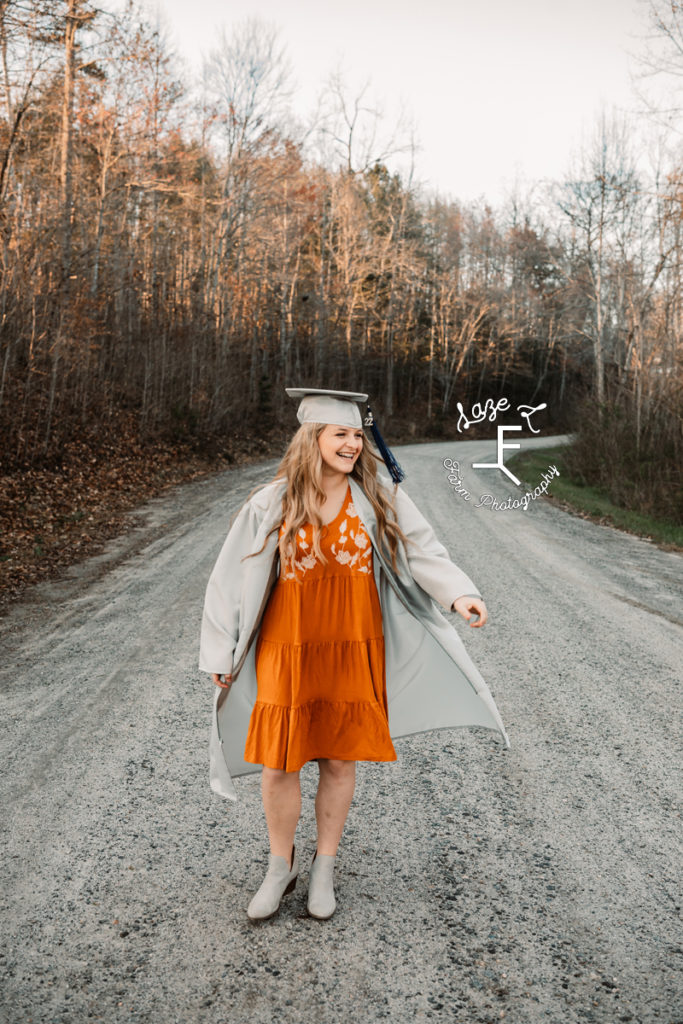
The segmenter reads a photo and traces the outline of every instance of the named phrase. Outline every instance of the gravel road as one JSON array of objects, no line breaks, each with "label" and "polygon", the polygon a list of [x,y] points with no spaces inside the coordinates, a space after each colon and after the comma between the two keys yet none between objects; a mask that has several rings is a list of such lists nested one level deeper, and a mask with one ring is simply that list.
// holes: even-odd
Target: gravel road
[{"label": "gravel road", "polygon": [[[470,629],[457,615],[450,616],[493,693],[510,737],[511,749],[486,730],[443,731],[397,740],[398,763],[359,766],[358,787],[338,857],[336,915],[326,923],[309,919],[305,910],[307,868],[313,853],[315,765],[303,769],[304,809],[297,840],[304,867],[297,889],[272,921],[252,926],[244,911],[267,865],[267,840],[257,774],[238,779],[238,804],[224,802],[209,790],[207,754],[212,682],[196,668],[203,590],[233,514],[252,487],[271,478],[275,461],[231,471],[175,490],[145,507],[137,527],[57,584],[42,585],[3,619],[0,676],[3,814],[1,1020],[12,1022],[226,1022],[323,1024],[358,1020],[541,1023],[683,1021],[680,913],[680,679],[683,662],[683,558],[630,535],[570,515],[540,498],[525,511],[473,507],[485,490],[501,500],[518,491],[500,472],[471,469],[471,462],[493,460],[493,442],[462,441],[396,448],[407,475],[404,486],[482,593],[491,616],[484,629]],[[449,483],[441,459],[455,458],[474,497],[469,502]],[[522,445],[555,443],[537,437]]]}]

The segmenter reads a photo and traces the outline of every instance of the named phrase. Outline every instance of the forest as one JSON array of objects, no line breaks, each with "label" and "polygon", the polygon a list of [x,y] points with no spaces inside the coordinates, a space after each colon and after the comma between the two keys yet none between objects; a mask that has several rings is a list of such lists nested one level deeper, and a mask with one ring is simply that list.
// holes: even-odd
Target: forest
[{"label": "forest", "polygon": [[[1,91],[0,134],[0,424],[3,494],[15,519],[24,481],[62,472],[87,454],[95,467],[115,450],[156,453],[177,444],[208,458],[236,458],[241,445],[284,436],[295,422],[283,387],[298,384],[367,391],[389,440],[454,437],[458,406],[493,398],[548,406],[543,432],[576,431],[574,472],[609,488],[616,499],[680,522],[683,512],[683,349],[681,344],[683,163],[675,122],[652,109],[638,119],[604,111],[564,179],[511,198],[501,209],[440,196],[395,169],[394,156],[410,150],[410,139],[388,130],[360,95],[332,74],[314,119],[303,125],[290,112],[287,62],[275,31],[252,19],[221,35],[197,82],[189,81],[161,33],[132,0],[112,14],[89,0],[0,0]],[[664,83],[683,74],[683,14],[680,4],[652,0],[647,11],[652,49],[643,48],[641,65]]]}]

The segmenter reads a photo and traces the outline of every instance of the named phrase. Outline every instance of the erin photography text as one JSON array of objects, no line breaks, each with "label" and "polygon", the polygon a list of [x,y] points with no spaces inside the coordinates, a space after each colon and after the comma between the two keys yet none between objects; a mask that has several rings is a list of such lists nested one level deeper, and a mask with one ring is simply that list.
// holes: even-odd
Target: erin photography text
[{"label": "erin photography text", "polygon": [[[484,507],[496,511],[505,511],[522,508],[526,513],[531,502],[546,492],[553,478],[560,475],[559,471],[555,465],[551,465],[543,475],[539,484],[531,491],[527,491],[521,496],[517,498],[510,497],[500,500],[487,493],[481,495],[474,508]],[[443,461],[443,466],[449,471],[448,480],[457,495],[467,501],[471,500],[471,494],[464,485],[460,473],[460,466],[458,462],[446,457]]]}]

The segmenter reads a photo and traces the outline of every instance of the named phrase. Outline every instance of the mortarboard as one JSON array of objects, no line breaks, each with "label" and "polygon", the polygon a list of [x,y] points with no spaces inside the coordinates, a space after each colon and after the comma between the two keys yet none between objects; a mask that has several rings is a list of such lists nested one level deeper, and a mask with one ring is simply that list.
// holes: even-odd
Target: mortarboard
[{"label": "mortarboard", "polygon": [[368,397],[367,393],[362,393],[304,388],[285,388],[289,397],[301,399],[297,412],[297,419],[301,424],[312,422],[360,428],[363,426],[357,403],[366,401]]},{"label": "mortarboard", "polygon": [[300,399],[297,415],[298,421],[302,424],[309,422],[331,424],[355,428],[370,427],[374,440],[392,478],[397,483],[404,479],[405,474],[382,438],[369,405],[365,416],[362,421],[357,402],[367,402],[368,394],[362,393],[306,388],[285,388],[290,397]]}]

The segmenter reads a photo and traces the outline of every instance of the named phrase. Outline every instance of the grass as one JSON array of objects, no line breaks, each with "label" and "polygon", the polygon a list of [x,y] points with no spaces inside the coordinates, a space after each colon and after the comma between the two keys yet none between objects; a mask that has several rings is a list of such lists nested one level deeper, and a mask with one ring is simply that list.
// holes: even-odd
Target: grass
[{"label": "grass", "polygon": [[598,487],[583,485],[570,477],[564,463],[564,445],[517,453],[505,462],[530,489],[536,486],[542,475],[551,463],[557,466],[560,476],[554,477],[545,495],[568,511],[604,525],[609,525],[641,537],[649,538],[657,545],[667,550],[683,551],[683,527],[666,520],[615,505]]}]

